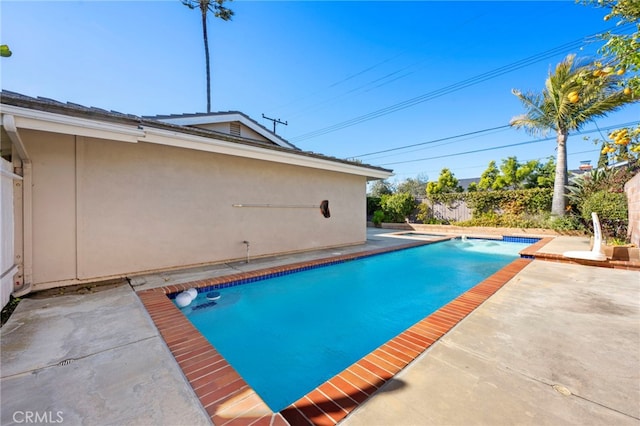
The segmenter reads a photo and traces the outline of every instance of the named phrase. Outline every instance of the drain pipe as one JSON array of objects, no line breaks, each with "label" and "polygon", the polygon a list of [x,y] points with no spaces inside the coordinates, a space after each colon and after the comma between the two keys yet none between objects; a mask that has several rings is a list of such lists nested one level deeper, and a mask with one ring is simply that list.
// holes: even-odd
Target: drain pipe
[{"label": "drain pipe", "polygon": [[246,246],[246,262],[248,265],[249,261],[249,248],[250,244],[249,241],[245,240],[244,239],[243,244],[247,245]]},{"label": "drain pipe", "polygon": [[5,114],[2,118],[2,124],[12,143],[22,164],[22,181],[16,181],[16,185],[22,185],[22,235],[20,240],[22,247],[17,251],[22,253],[15,254],[16,262],[19,268],[18,273],[18,279],[14,281],[14,288],[17,283],[20,287],[13,292],[14,297],[21,297],[31,292],[32,278],[33,254],[33,227],[32,204],[32,164],[24,144],[18,132],[13,115]]}]

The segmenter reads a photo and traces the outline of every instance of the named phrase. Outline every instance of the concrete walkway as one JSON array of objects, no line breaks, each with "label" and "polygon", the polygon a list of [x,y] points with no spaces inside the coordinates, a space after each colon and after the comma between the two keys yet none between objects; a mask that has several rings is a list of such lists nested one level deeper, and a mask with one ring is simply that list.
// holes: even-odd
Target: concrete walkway
[{"label": "concrete walkway", "polygon": [[534,261],[499,291],[342,422],[342,426],[406,425],[640,425],[640,272],[538,261]]},{"label": "concrete walkway", "polygon": [[[530,265],[342,423],[346,425],[591,424],[640,424],[640,272],[534,261]],[[104,425],[128,424],[181,425],[211,424],[207,415],[131,287],[127,283],[93,294],[24,299],[0,332],[0,423],[4,425],[28,423],[28,416],[37,423]],[[235,273],[244,268],[258,268],[407,242],[401,239],[382,236],[387,231],[371,230],[366,245],[224,265],[137,277],[132,282],[138,289],[183,282],[201,274]],[[587,239],[556,239],[547,250],[589,249]]]},{"label": "concrete walkway", "polygon": [[[210,420],[139,300],[126,281],[122,286],[91,294],[55,297],[46,299],[23,299],[8,322],[0,329],[1,367],[0,391],[1,405],[0,421],[2,425],[59,423],[65,425],[209,425]],[[37,414],[42,421],[29,422],[27,415],[36,420]]]}]

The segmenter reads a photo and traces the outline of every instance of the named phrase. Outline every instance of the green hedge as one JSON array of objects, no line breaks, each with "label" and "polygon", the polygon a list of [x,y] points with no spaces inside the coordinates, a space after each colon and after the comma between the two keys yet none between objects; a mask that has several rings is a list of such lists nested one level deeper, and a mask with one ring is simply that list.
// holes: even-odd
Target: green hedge
[{"label": "green hedge", "polygon": [[587,222],[591,222],[591,212],[596,212],[600,220],[603,233],[606,237],[623,240],[627,238],[628,222],[628,207],[626,195],[623,193],[603,191],[598,191],[587,197],[582,203],[580,209],[583,219]]},{"label": "green hedge", "polygon": [[474,218],[476,218],[499,211],[509,214],[517,215],[526,214],[537,214],[550,211],[552,202],[553,188],[534,188],[530,189],[495,191],[489,191],[458,193],[433,194],[428,197],[433,201],[450,204],[461,201],[465,201],[472,210]]}]

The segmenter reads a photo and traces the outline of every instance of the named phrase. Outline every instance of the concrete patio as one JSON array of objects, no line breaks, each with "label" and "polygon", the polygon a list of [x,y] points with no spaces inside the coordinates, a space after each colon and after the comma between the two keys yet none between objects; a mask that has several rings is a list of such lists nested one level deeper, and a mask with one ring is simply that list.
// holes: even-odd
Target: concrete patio
[{"label": "concrete patio", "polygon": [[[640,424],[640,272],[534,260],[526,268],[341,423],[345,425],[383,425]],[[5,425],[26,423],[27,415],[43,423],[82,424],[128,424],[183,425],[212,424],[134,291],[292,262],[404,243],[407,241],[382,235],[390,231],[371,229],[366,245],[283,256],[137,277],[85,294],[25,298],[0,331],[1,366],[1,423]],[[575,237],[558,237],[541,250],[557,254],[567,250],[588,249],[588,239]]]}]

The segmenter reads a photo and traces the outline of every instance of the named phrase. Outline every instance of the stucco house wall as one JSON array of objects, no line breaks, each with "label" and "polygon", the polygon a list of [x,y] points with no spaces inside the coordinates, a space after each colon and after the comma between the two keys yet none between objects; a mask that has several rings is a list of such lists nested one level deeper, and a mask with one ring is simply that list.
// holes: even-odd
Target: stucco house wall
[{"label": "stucco house wall", "polygon": [[[246,255],[245,240],[250,242],[250,254],[254,256],[360,243],[366,240],[365,197],[366,177],[332,172],[145,143],[130,144],[76,136],[49,134],[36,131],[23,131],[23,139],[33,161],[34,236],[33,277],[35,284],[57,281],[92,278],[242,258]],[[311,205],[317,208],[232,207],[235,204]],[[324,198],[330,201],[331,218],[323,217],[318,206]]]},{"label": "stucco house wall", "polygon": [[[31,182],[29,194],[18,194],[16,199],[29,198],[31,207],[24,222],[31,223],[31,231],[18,229],[17,235],[25,238],[25,257],[32,259],[25,273],[31,291],[153,271],[242,259],[247,255],[245,241],[249,242],[252,257],[358,244],[366,241],[366,184],[370,174],[365,167],[297,151],[281,148],[263,148],[249,143],[247,156],[235,153],[233,144],[187,137],[177,143],[172,132],[134,128],[135,136],[110,137],[102,129],[76,132],[60,126],[49,131],[39,122],[17,116],[19,143],[30,165],[31,175],[24,178]],[[321,200],[329,200],[331,218],[325,218],[320,211]],[[387,171],[371,170],[374,175],[390,175]]]}]

